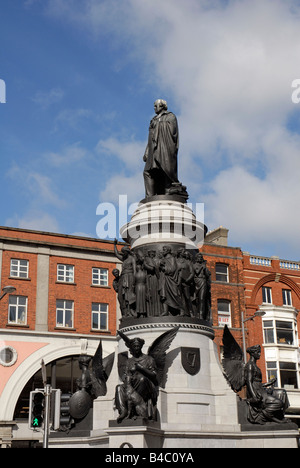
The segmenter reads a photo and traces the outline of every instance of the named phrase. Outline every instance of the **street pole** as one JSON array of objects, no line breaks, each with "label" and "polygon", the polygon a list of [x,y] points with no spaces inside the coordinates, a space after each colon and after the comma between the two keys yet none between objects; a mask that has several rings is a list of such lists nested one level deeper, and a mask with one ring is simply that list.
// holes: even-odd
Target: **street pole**
[{"label": "street pole", "polygon": [[51,385],[47,384],[46,384],[44,389],[45,397],[45,411],[44,426],[43,447],[44,448],[48,448],[49,435],[50,415],[50,399],[52,391]]},{"label": "street pole", "polygon": [[46,367],[43,359],[42,358],[41,365],[42,376],[44,387],[45,402],[44,417],[44,425],[43,444],[43,448],[48,448],[49,437],[50,417],[50,399],[51,401],[52,388],[50,384],[47,384],[47,378]]},{"label": "street pole", "polygon": [[242,329],[243,347],[244,363],[246,364],[247,359],[246,350],[246,346],[245,331],[245,327],[244,322],[245,324],[244,316],[244,312],[242,309],[241,313]]},{"label": "street pole", "polygon": [[242,330],[243,348],[244,362],[246,365],[247,359],[246,346],[245,327],[244,323],[250,320],[252,321],[257,317],[261,317],[265,315],[265,312],[260,310],[256,311],[253,316],[249,317],[245,319],[244,316],[244,312],[245,311],[241,310],[241,314]]}]

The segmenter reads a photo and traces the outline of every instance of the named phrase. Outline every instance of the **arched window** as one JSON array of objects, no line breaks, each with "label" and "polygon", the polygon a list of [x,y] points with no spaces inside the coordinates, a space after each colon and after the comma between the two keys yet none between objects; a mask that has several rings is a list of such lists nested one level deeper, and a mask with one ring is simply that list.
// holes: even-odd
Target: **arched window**
[{"label": "arched window", "polygon": [[[79,355],[74,355],[72,356],[68,356],[49,363],[46,367],[47,375],[47,381],[52,384],[52,388],[62,389],[62,393],[74,393],[77,389],[76,379],[78,379],[81,375],[81,371],[79,368],[78,359]],[[18,400],[15,410],[14,419],[27,419],[29,411],[29,398],[30,392],[38,388],[43,388],[42,373],[40,369],[27,383],[22,392]]]}]

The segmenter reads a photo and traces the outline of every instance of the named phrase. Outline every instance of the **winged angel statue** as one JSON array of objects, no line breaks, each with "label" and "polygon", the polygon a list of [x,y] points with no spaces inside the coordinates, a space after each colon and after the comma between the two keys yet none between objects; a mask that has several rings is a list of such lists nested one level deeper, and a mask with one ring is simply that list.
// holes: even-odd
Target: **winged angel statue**
[{"label": "winged angel statue", "polygon": [[[115,352],[103,359],[102,340],[99,344],[94,357],[83,355],[79,356],[79,366],[82,372],[81,376],[77,381],[78,390],[71,396],[69,403],[71,416],[75,419],[81,419],[86,416],[92,404],[93,398],[97,398],[101,396],[105,396],[107,392],[107,388],[106,384],[112,369]],[[91,370],[89,369],[89,365],[92,360]]]},{"label": "winged angel statue", "polygon": [[118,331],[118,333],[124,341],[132,356],[125,361],[120,373],[124,383],[116,387],[115,402],[116,407],[119,413],[118,424],[125,419],[133,419],[137,417],[152,420],[156,420],[156,408],[159,390],[159,387],[162,383],[165,371],[166,357],[166,353],[177,333],[179,326],[177,326],[160,335],[152,344],[149,348],[147,354],[142,353],[142,349],[145,342],[142,338],[129,339],[123,332]]},{"label": "winged angel statue", "polygon": [[222,365],[227,379],[232,388],[235,392],[239,392],[246,385],[247,395],[248,413],[247,418],[250,423],[263,425],[267,423],[285,423],[290,421],[283,416],[289,405],[288,398],[285,390],[274,388],[276,378],[264,384],[262,382],[262,375],[261,371],[257,365],[257,361],[260,357],[262,348],[258,345],[247,348],[247,353],[251,356],[246,365],[243,358],[243,352],[226,325],[225,324],[223,335],[224,356],[222,360]]}]

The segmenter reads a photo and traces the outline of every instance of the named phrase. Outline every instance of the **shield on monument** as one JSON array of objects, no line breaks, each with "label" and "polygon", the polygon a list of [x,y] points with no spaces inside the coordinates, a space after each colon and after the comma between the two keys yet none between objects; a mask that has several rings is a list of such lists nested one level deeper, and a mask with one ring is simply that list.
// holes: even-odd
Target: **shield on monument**
[{"label": "shield on monument", "polygon": [[182,365],[186,372],[191,375],[196,375],[200,370],[201,365],[200,352],[200,348],[181,347],[181,359]]},{"label": "shield on monument", "polygon": [[75,419],[83,419],[88,413],[92,405],[92,399],[90,395],[85,391],[83,390],[79,390],[73,394],[69,401],[69,411],[71,416]]}]

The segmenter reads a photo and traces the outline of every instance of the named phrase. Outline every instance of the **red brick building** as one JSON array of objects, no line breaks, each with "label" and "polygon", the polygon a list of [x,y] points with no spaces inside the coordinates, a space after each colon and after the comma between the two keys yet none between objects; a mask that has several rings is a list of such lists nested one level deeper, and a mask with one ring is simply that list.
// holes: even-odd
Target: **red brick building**
[{"label": "red brick building", "polygon": [[51,381],[53,388],[60,388],[63,392],[76,391],[76,380],[81,374],[78,364],[78,355],[83,354],[94,355],[101,338],[104,357],[115,351],[116,335],[119,318],[119,309],[115,292],[112,285],[113,278],[112,271],[119,263],[114,254],[113,242],[87,238],[8,228],[0,228],[0,280],[1,292],[6,285],[16,288],[1,299],[0,308],[0,447],[10,446],[12,438],[17,444],[21,441],[30,441],[33,437],[40,438],[40,434],[34,434],[27,428],[29,393],[36,388],[42,388],[41,362],[42,358],[46,365],[47,374]]},{"label": "red brick building", "polygon": [[247,322],[248,329],[247,340],[249,345],[262,344],[262,356],[259,363],[266,380],[276,377],[278,386],[288,389],[291,404],[295,413],[300,414],[300,404],[299,397],[300,381],[299,366],[300,362],[298,329],[299,329],[300,289],[300,262],[286,261],[275,257],[267,258],[256,256],[243,252],[246,313],[247,318],[257,310],[264,313],[263,317]]},{"label": "red brick building", "polygon": [[211,273],[212,316],[215,333],[215,341],[220,351],[222,344],[223,329],[225,324],[230,328],[238,343],[242,346],[242,336],[241,311],[245,309],[243,266],[243,255],[240,247],[231,247],[227,246],[227,238],[228,230],[224,228],[220,228],[208,234],[206,242],[201,249],[204,258]]},{"label": "red brick building", "polygon": [[264,382],[277,378],[276,386],[287,389],[291,406],[289,410],[295,423],[300,421],[300,356],[298,331],[300,318],[298,313],[300,309],[300,262],[281,260],[277,257],[268,258],[252,255],[237,248],[228,247],[227,230],[221,227],[209,233],[201,250],[212,275],[212,303],[213,323],[216,335],[215,341],[222,353],[222,338],[224,322],[227,324],[243,350],[242,318],[244,319],[245,333],[244,332],[245,347],[260,344],[262,351],[261,358],[258,363],[263,375]]},{"label": "red brick building", "polygon": [[0,328],[25,330],[74,332],[81,334],[104,334],[115,335],[117,326],[116,315],[116,296],[112,286],[113,277],[112,272],[116,265],[112,242],[62,235],[7,228],[1,228],[0,233],[1,261],[1,288],[9,284],[17,289],[13,295],[6,296],[1,303]]}]

